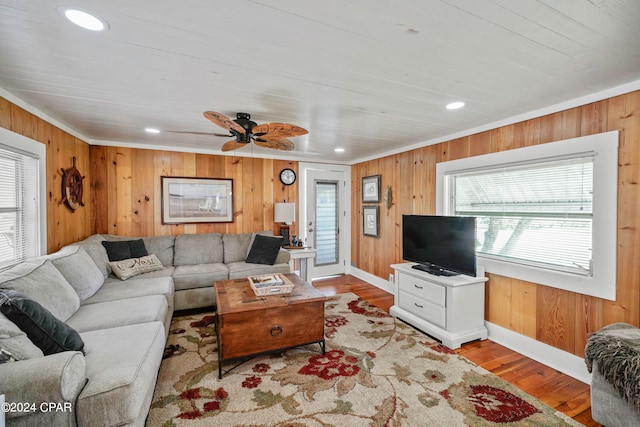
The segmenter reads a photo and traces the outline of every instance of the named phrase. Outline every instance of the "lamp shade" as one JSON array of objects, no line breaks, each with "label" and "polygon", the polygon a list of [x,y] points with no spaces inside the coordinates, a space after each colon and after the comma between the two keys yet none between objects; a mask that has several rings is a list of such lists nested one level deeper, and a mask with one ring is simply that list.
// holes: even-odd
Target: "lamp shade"
[{"label": "lamp shade", "polygon": [[274,221],[276,222],[285,223],[290,225],[294,222],[295,218],[295,203],[275,203],[274,208]]}]

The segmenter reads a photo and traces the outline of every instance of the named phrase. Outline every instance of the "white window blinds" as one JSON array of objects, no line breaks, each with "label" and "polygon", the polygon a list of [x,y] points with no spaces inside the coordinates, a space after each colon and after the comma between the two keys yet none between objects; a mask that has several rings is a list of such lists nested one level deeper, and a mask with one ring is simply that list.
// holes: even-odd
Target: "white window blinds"
[{"label": "white window blinds", "polygon": [[28,154],[7,146],[0,145],[0,269],[4,269],[16,264],[27,258],[37,256],[40,251],[39,244],[40,240],[38,195],[39,189],[39,160]]},{"label": "white window blinds", "polygon": [[588,276],[592,274],[593,163],[594,153],[589,153],[567,158],[538,161],[534,163],[516,164],[460,173],[454,175],[454,215],[477,216],[477,252],[486,256]]}]

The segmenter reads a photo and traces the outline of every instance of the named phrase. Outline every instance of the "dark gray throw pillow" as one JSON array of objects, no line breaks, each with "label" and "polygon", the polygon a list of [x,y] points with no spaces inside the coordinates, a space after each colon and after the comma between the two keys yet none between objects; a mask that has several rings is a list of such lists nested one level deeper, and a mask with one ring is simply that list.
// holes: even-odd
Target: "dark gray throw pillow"
[{"label": "dark gray throw pillow", "polygon": [[148,255],[144,242],[141,238],[136,240],[114,241],[102,241],[102,245],[105,247],[110,262],[120,261],[132,258],[139,258]]},{"label": "dark gray throw pillow", "polygon": [[130,250],[131,256],[130,258],[139,258],[144,257],[149,255],[145,245],[143,239],[133,240],[127,241]]},{"label": "dark gray throw pillow", "polygon": [[277,257],[283,242],[283,236],[267,236],[266,235],[256,235],[247,257],[246,262],[249,263],[273,265]]},{"label": "dark gray throw pillow", "polygon": [[83,351],[84,343],[78,332],[57,318],[37,302],[15,291],[0,291],[0,310],[4,315],[21,329],[34,344],[41,349],[44,355],[52,354],[65,351]]}]

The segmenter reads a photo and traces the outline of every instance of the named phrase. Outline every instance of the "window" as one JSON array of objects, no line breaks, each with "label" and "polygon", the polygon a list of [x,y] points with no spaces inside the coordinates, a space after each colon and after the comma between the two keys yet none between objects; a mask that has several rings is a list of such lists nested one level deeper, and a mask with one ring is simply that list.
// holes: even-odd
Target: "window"
[{"label": "window", "polygon": [[478,264],[486,266],[487,271],[537,283],[615,300],[615,258],[617,171],[617,132],[602,134],[448,162],[438,165],[438,190],[443,193],[439,204],[444,214],[477,217],[477,248]]},{"label": "window", "polygon": [[477,252],[484,256],[580,274],[591,275],[592,199],[593,154],[562,160],[543,161],[522,165],[506,165],[502,167],[450,175],[453,182],[454,195],[451,199],[452,205],[449,210],[454,215],[475,216],[477,231]]},{"label": "window", "polygon": [[[41,179],[45,146],[44,145],[2,129],[0,143],[0,269],[6,269],[28,258],[39,256],[43,253],[46,230],[42,228],[44,204]],[[36,152],[29,151],[33,148]]]}]

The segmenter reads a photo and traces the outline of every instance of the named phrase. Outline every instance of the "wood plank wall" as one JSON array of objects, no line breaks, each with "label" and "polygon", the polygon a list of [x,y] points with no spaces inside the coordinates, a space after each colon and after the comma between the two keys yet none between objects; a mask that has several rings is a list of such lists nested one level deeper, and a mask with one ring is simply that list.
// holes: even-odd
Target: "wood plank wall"
[{"label": "wood plank wall", "polygon": [[[247,158],[239,156],[223,156],[98,146],[92,146],[5,99],[0,96],[0,126],[46,145],[47,201],[47,253],[52,253],[65,245],[85,238],[94,233],[109,233],[130,236],[137,236],[213,232],[249,232],[269,229],[279,233],[279,225],[273,222],[273,202],[298,201],[298,183],[285,187],[278,178],[280,172],[285,166],[298,171],[298,161]],[[233,178],[234,206],[234,223],[214,224],[161,225],[160,175],[224,178]],[[60,168],[69,168],[75,155],[77,168],[84,176],[84,206],[73,212],[60,202],[62,194]],[[297,223],[292,226],[292,234],[297,234]]]},{"label": "wood plank wall", "polygon": [[[89,157],[89,145],[85,142],[34,115],[0,96],[0,126],[11,131],[47,145],[46,146],[47,238],[47,253],[54,252],[64,245],[83,239],[92,233],[91,221],[92,215],[92,205],[88,202],[90,198],[89,191],[91,176]],[[61,168],[67,169],[73,165],[73,157],[76,157],[76,166],[84,177],[84,199],[85,206],[73,211],[60,202],[62,197]]]},{"label": "wood plank wall", "polygon": [[[486,290],[486,320],[516,332],[582,357],[588,334],[607,324],[621,321],[640,326],[640,204],[640,90],[594,103],[434,145],[354,165],[352,169],[352,262],[355,267],[386,279],[392,271],[389,264],[401,262],[400,216],[406,213],[435,214],[435,164],[439,162],[620,129],[618,201],[617,301],[610,301],[501,276],[490,274]],[[380,203],[380,238],[362,236],[361,177],[382,174],[382,189],[390,185],[394,196],[394,205],[389,210]]]},{"label": "wood plank wall", "polygon": [[[98,233],[107,233],[128,236],[141,236],[212,232],[235,233],[272,230],[275,234],[279,234],[279,225],[273,222],[274,202],[290,201],[297,202],[298,194],[297,182],[290,186],[283,185],[278,178],[280,171],[287,167],[297,171],[299,162],[281,160],[261,159],[237,156],[226,156],[101,146],[90,146],[90,155],[92,172],[91,191],[93,209],[92,228]],[[234,219],[233,223],[212,223],[169,225],[161,224],[161,176],[228,178],[233,179],[233,197]],[[292,234],[297,234],[297,225],[293,223]]]}]

